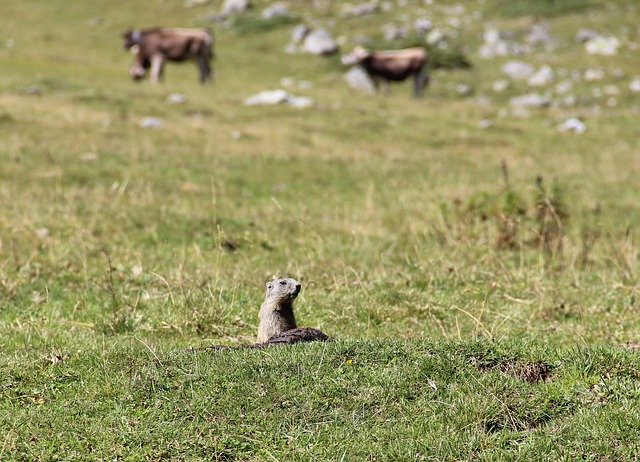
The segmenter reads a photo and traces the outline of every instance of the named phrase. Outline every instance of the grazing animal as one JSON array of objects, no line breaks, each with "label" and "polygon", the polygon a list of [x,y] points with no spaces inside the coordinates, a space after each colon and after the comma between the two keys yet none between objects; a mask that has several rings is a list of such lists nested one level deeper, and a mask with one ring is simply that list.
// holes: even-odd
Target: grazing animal
[{"label": "grazing animal", "polygon": [[342,61],[343,65],[361,65],[372,79],[377,88],[382,82],[388,90],[388,81],[403,81],[412,75],[414,79],[414,88],[413,95],[417,98],[421,96],[424,88],[429,84],[428,66],[429,62],[427,51],[423,48],[419,47],[398,50],[370,51],[358,46],[350,54],[343,56]]},{"label": "grazing animal", "polygon": [[257,345],[271,345],[315,341],[327,341],[329,337],[317,329],[309,328],[298,328],[293,311],[293,302],[301,290],[301,284],[293,278],[280,278],[267,283],[266,298],[259,311],[259,323],[257,341]]},{"label": "grazing animal", "polygon": [[212,78],[211,60],[213,59],[213,35],[209,29],[165,28],[151,28],[125,31],[122,35],[124,42],[124,48],[128,50],[134,49],[135,55],[135,61],[130,70],[130,75],[133,80],[142,80],[150,69],[150,81],[157,84],[163,77],[164,66],[167,61],[181,62],[187,60],[193,60],[197,63],[200,75],[200,82],[204,83]]}]

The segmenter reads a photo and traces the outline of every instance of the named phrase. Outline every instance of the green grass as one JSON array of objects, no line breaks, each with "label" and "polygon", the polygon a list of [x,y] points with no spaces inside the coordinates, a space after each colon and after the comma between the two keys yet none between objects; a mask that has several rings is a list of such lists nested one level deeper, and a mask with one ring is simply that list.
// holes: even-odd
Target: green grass
[{"label": "green grass", "polygon": [[[293,23],[258,19],[264,2],[230,29],[203,21],[215,5],[185,8],[182,1],[128,2],[127,8],[102,2],[49,0],[7,1],[1,6],[5,20],[0,41],[0,460],[416,460],[637,460],[640,405],[637,346],[640,329],[638,296],[640,200],[637,149],[639,96],[628,89],[628,80],[638,73],[638,55],[626,43],[638,41],[638,7],[632,2],[589,2],[588,10],[506,14],[503,1],[465,2],[465,16],[478,9],[483,19],[470,20],[452,41],[474,66],[467,70],[436,70],[424,99],[412,100],[410,84],[393,85],[391,95],[362,95],[346,87],[337,59],[284,54]],[[539,49],[521,58],[537,66],[548,63],[559,73],[603,66],[607,72],[604,81],[574,83],[578,105],[535,110],[525,119],[509,115],[508,99],[531,90],[522,82],[497,95],[490,90],[507,58],[486,61],[477,56],[485,19],[521,38],[533,15],[547,16],[558,44],[554,54]],[[119,33],[131,26],[212,26],[216,37],[216,80],[211,86],[198,86],[195,65],[168,65],[164,85],[133,84],[126,75],[133,57],[121,50]],[[337,340],[330,344],[276,349],[187,352],[188,347],[249,344],[254,340],[264,283],[275,276],[291,276],[303,281],[296,314],[302,325],[321,328]],[[380,44],[383,23],[424,14],[415,1],[390,13],[346,20],[339,19],[340,4],[330,2],[312,14],[349,48],[364,34]],[[312,88],[289,90],[315,99],[314,108],[244,107],[241,102],[256,91],[278,88],[284,75],[311,82]],[[581,26],[620,36],[623,45],[615,57],[588,56],[573,37]],[[556,125],[572,116],[582,116],[589,128],[583,136],[557,132]],[[617,85],[617,106],[611,107],[592,90]],[[137,124],[148,115],[164,119],[164,130],[143,130]],[[437,2],[427,11],[438,26],[449,16]],[[170,92],[185,93],[189,102],[175,107],[164,102]],[[457,83],[472,84],[475,96],[463,98],[455,90]],[[296,19],[308,17],[309,7],[291,1]],[[528,381],[535,371],[544,371],[545,380]],[[494,121],[489,129],[479,128],[483,118]]]}]

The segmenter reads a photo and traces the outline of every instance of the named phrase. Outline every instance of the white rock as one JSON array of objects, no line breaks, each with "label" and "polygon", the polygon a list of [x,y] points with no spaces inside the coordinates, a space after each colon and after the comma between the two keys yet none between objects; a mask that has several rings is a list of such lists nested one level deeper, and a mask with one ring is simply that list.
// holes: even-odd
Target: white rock
[{"label": "white rock", "polygon": [[617,98],[616,98],[612,96],[607,99],[607,106],[610,107],[616,107],[618,103]]},{"label": "white rock", "polygon": [[394,24],[387,24],[383,26],[383,32],[385,41],[390,42],[398,40],[404,40],[408,35],[408,31],[405,27],[397,26]]},{"label": "white rock", "polygon": [[296,44],[300,44],[311,30],[309,27],[303,24],[301,24],[294,27],[291,32],[291,39],[292,43]]},{"label": "white rock", "polygon": [[187,99],[188,98],[184,95],[179,93],[173,93],[169,94],[166,100],[167,103],[176,105],[178,104],[182,104],[186,103]]},{"label": "white rock", "polygon": [[472,86],[467,84],[462,83],[457,85],[456,86],[456,92],[461,96],[468,96],[473,93],[473,89]]},{"label": "white rock", "polygon": [[588,41],[585,45],[585,49],[588,54],[594,55],[598,55],[609,56],[616,55],[620,44],[619,40],[615,37],[611,36],[607,37],[602,36],[598,36]]},{"label": "white rock", "polygon": [[587,81],[595,81],[604,79],[605,73],[603,69],[587,69],[584,74],[584,79]]},{"label": "white rock", "polygon": [[521,61],[510,61],[502,66],[502,72],[506,74],[511,78],[515,80],[524,80],[529,78],[533,74],[534,70],[533,66],[530,65]]},{"label": "white rock", "polygon": [[276,2],[264,9],[261,14],[261,17],[265,19],[286,18],[290,17],[290,13],[289,8],[287,4],[283,2]]},{"label": "white rock", "polygon": [[479,126],[479,127],[483,129],[487,129],[493,126],[493,121],[489,119],[484,119],[480,121]]},{"label": "white rock", "polygon": [[373,82],[367,73],[362,68],[358,66],[354,66],[348,71],[344,74],[344,79],[350,87],[364,92],[372,94],[376,92],[375,86]]},{"label": "white rock", "polygon": [[316,55],[328,55],[336,53],[338,50],[338,45],[326,30],[322,29],[318,29],[308,33],[304,39],[302,46],[302,51]]},{"label": "white rock", "polygon": [[598,37],[598,35],[595,31],[587,29],[582,28],[578,32],[575,37],[576,42],[584,43],[597,37]]},{"label": "white rock", "polygon": [[498,80],[493,82],[492,86],[492,90],[497,93],[499,93],[505,91],[510,85],[509,81],[505,80]]},{"label": "white rock", "polygon": [[640,92],[640,76],[637,76],[633,78],[629,84],[629,88],[632,92],[636,93]]},{"label": "white rock", "polygon": [[247,11],[251,6],[251,0],[225,0],[222,6],[221,11],[221,15],[228,15],[236,13],[241,13]]},{"label": "white rock", "polygon": [[39,228],[37,229],[36,230],[36,235],[39,239],[43,240],[49,237],[50,236],[50,232],[48,228]]},{"label": "white rock", "polygon": [[344,18],[359,17],[369,15],[378,12],[380,8],[377,1],[371,1],[373,2],[363,3],[356,5],[348,4],[343,7],[342,14]]},{"label": "white rock", "polygon": [[558,126],[558,131],[563,132],[570,132],[578,134],[582,134],[586,132],[587,128],[585,124],[581,120],[577,118],[568,118],[563,123]]},{"label": "white rock", "polygon": [[542,86],[546,86],[552,83],[555,79],[555,75],[553,71],[550,66],[544,65],[534,74],[527,81],[528,85],[536,87]]},{"label": "white rock", "polygon": [[242,133],[240,131],[236,130],[234,130],[233,132],[232,130],[231,137],[232,139],[237,141],[238,140],[242,137]]},{"label": "white rock", "polygon": [[557,94],[562,95],[567,93],[572,90],[573,86],[573,84],[570,80],[566,80],[561,82],[560,82],[555,86],[555,90]]},{"label": "white rock", "polygon": [[414,21],[413,25],[414,29],[419,36],[424,37],[429,31],[433,29],[433,25],[432,21],[426,18],[419,18]]},{"label": "white rock", "polygon": [[440,42],[444,41],[445,37],[444,33],[439,29],[435,28],[437,29],[432,29],[426,36],[426,42],[431,45],[434,45]]},{"label": "white rock", "polygon": [[535,93],[531,93],[516,97],[510,98],[510,105],[514,107],[545,107],[549,106],[551,102],[550,98],[546,95],[542,95]]},{"label": "white rock", "polygon": [[550,24],[546,22],[542,23],[533,24],[530,29],[525,39],[526,42],[531,45],[541,45],[548,46],[554,43],[554,39],[551,34],[550,29]]},{"label": "white rock", "polygon": [[604,94],[608,96],[614,96],[619,94],[620,92],[619,88],[615,85],[606,85],[603,89]]},{"label": "white rock", "polygon": [[292,95],[281,89],[275,90],[267,90],[251,96],[244,101],[244,105],[248,106],[265,105],[287,104],[294,107],[301,108],[308,107],[314,104],[312,98]]},{"label": "white rock", "polygon": [[161,129],[164,127],[164,123],[162,119],[155,117],[145,117],[140,121],[139,125],[141,128],[148,129]]}]

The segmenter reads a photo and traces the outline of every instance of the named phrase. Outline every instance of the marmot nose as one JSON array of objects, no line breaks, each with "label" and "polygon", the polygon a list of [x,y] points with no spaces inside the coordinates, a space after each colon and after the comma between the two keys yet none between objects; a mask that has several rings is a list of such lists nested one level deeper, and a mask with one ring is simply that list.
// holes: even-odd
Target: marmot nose
[{"label": "marmot nose", "polygon": [[299,293],[301,289],[301,285],[299,284],[295,284],[294,291],[295,294]]}]

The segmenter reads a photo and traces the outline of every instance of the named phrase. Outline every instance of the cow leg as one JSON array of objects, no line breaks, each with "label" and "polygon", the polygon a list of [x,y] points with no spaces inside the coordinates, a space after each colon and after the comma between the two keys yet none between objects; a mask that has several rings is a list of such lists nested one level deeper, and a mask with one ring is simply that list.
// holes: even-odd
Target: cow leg
[{"label": "cow leg", "polygon": [[423,89],[429,84],[429,76],[426,71],[427,70],[423,67],[415,74],[414,87],[414,98],[418,98],[422,96]]},{"label": "cow leg", "polygon": [[200,82],[203,84],[207,82],[211,78],[212,72],[208,57],[201,54],[196,56],[196,61],[199,69],[200,75]]},{"label": "cow leg", "polygon": [[151,58],[151,62],[150,81],[153,83],[159,83],[162,78],[164,67],[164,58],[161,54],[156,54]]}]

